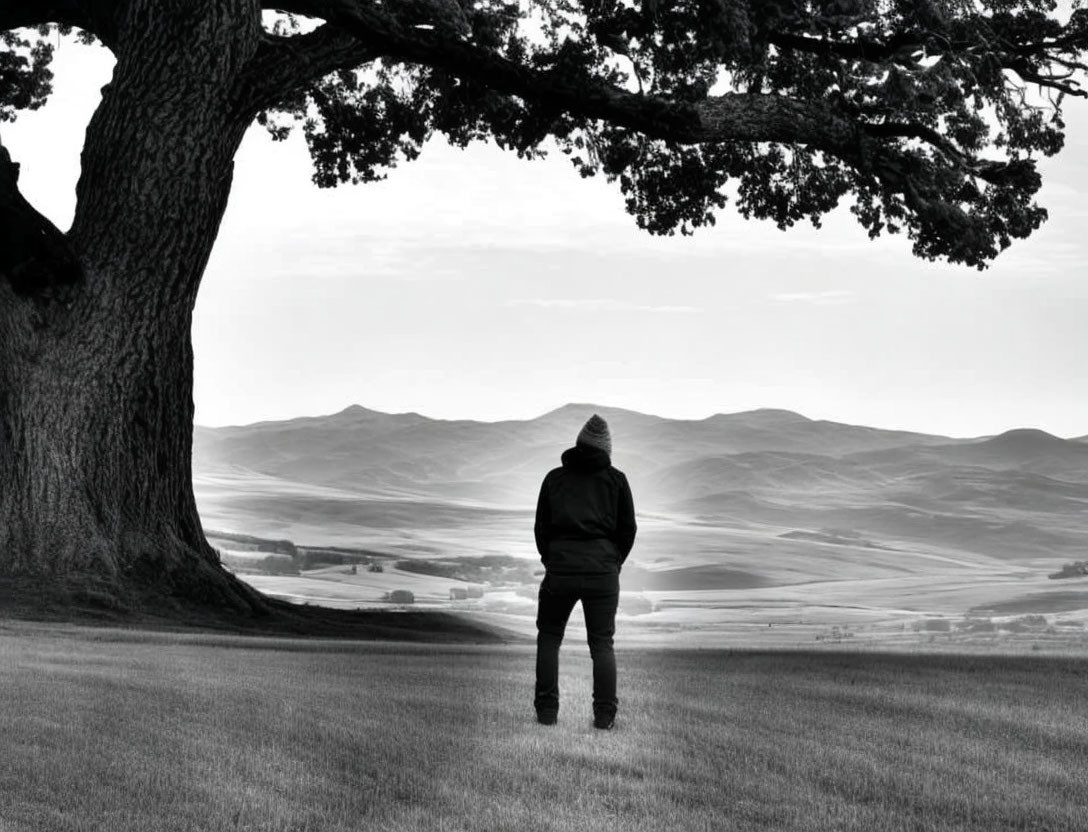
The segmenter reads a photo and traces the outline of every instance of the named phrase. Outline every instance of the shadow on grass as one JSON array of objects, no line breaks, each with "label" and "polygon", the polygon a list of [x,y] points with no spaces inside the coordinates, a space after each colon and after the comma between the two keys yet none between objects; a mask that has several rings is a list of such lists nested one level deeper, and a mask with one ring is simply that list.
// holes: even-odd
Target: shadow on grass
[{"label": "shadow on grass", "polygon": [[496,644],[525,642],[525,636],[452,613],[432,611],[360,611],[294,604],[251,591],[255,602],[248,608],[195,601],[153,591],[117,593],[113,584],[84,580],[68,581],[45,575],[41,579],[19,578],[0,578],[0,619],[170,632],[202,632],[258,636],[440,643]]}]

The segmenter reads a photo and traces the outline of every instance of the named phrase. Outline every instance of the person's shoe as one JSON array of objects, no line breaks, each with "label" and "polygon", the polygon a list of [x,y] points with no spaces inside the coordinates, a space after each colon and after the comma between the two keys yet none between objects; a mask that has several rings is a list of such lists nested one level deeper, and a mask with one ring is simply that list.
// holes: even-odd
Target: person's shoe
[{"label": "person's shoe", "polygon": [[546,725],[557,725],[557,714],[546,712],[538,712],[537,717],[538,724]]},{"label": "person's shoe", "polygon": [[599,714],[594,717],[594,728],[602,730],[611,730],[614,726],[615,717],[613,716],[603,714]]}]

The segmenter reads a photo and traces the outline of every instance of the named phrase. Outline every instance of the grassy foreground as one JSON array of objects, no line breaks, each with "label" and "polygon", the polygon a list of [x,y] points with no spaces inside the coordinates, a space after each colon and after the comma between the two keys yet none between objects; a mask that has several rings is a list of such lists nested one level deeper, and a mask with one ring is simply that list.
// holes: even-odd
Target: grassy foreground
[{"label": "grassy foreground", "polygon": [[595,732],[589,724],[589,657],[576,642],[564,647],[564,706],[558,727],[543,728],[531,720],[532,649],[522,646],[433,646],[301,641],[6,625],[0,628],[0,832],[55,830],[617,830],[1049,830],[1082,830],[1088,807],[1088,661],[1069,658],[792,653],[620,651],[621,715],[614,733]]}]

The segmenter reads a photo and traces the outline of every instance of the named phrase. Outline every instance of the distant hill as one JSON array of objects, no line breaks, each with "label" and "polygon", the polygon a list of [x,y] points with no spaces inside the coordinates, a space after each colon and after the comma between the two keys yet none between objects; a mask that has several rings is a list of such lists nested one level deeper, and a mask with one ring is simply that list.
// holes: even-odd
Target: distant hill
[{"label": "distant hill", "polygon": [[1088,478],[1088,445],[1074,440],[1065,440],[1043,431],[1034,429],[1015,429],[984,441],[965,444],[946,451],[950,458],[999,470],[1017,469],[1052,474],[1068,475],[1076,479]]},{"label": "distant hill", "polygon": [[242,532],[287,534],[294,527],[329,534],[325,542],[362,543],[379,534],[394,546],[399,529],[428,529],[428,547],[454,546],[459,532],[475,528],[498,552],[523,543],[540,483],[590,415],[597,412],[609,421],[614,439],[614,463],[629,475],[640,513],[674,523],[758,530],[800,546],[830,545],[824,529],[846,530],[842,540],[863,539],[867,550],[921,546],[1011,560],[1082,556],[1088,535],[1088,441],[1062,439],[1038,430],[1018,429],[989,438],[961,439],[814,420],[786,410],[757,410],[694,420],[676,420],[589,404],[569,404],[534,419],[493,422],[430,419],[415,413],[389,414],[354,406],[335,414],[224,428],[195,428],[194,467],[198,498],[213,527]]},{"label": "distant hill", "polygon": [[[671,420],[632,411],[573,403],[532,420],[491,422],[435,420],[414,413],[386,414],[355,406],[331,415],[224,428],[196,427],[193,453],[197,470],[228,466],[317,485],[351,488],[362,493],[479,501],[512,507],[534,501],[542,474],[559,464],[560,452],[571,446],[582,424],[595,412],[608,419],[614,438],[614,463],[643,484],[643,499],[654,505],[669,505],[684,495],[654,481],[666,468],[678,469],[667,477],[682,480],[684,465],[715,466],[713,460],[760,452],[838,457],[851,453],[899,447],[907,443],[921,447],[952,442],[949,438],[815,421],[785,410],[759,410],[695,420]],[[736,465],[754,464],[738,458]]]}]

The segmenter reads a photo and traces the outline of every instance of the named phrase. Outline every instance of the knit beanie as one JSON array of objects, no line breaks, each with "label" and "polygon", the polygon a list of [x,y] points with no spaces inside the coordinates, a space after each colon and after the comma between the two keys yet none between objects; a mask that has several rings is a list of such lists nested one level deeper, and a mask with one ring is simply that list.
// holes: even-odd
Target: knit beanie
[{"label": "knit beanie", "polygon": [[611,436],[607,422],[598,415],[594,414],[585,424],[578,435],[576,445],[595,448],[603,451],[611,457],[612,443]]}]

